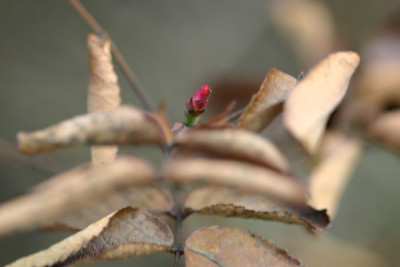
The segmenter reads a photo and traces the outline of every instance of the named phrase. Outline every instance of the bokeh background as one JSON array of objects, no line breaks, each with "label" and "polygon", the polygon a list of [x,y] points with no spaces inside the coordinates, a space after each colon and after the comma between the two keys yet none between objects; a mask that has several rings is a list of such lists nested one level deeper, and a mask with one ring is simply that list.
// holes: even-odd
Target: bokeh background
[{"label": "bokeh background", "polygon": [[[302,71],[306,71],[319,59],[331,51],[339,49],[351,49],[360,53],[363,60],[367,44],[384,29],[388,18],[400,17],[400,2],[396,0],[361,0],[305,1],[308,9],[278,9],[275,1],[258,0],[246,1],[237,0],[205,1],[186,0],[156,1],[127,1],[83,0],[83,4],[88,8],[116,43],[155,103],[164,99],[168,100],[167,113],[172,122],[182,120],[185,101],[204,84],[209,84],[214,90],[209,114],[223,109],[230,99],[237,99],[239,106],[244,105],[258,88],[269,69],[275,67],[296,77]],[[14,152],[16,145],[15,135],[19,131],[30,131],[42,128],[64,119],[86,112],[86,99],[89,74],[86,36],[91,31],[67,1],[0,0],[0,139],[0,201],[5,201],[25,192],[32,186],[50,177],[52,172],[65,170],[90,159],[88,148],[76,148],[35,157],[34,161],[16,157]],[[368,143],[363,155],[344,194],[338,213],[327,233],[320,236],[312,236],[299,226],[246,219],[219,218],[210,216],[191,216],[183,223],[186,235],[201,225],[219,224],[241,226],[271,239],[310,266],[398,266],[400,243],[400,159],[386,149]],[[33,231],[0,239],[0,265],[45,248],[68,235],[64,233],[44,233]],[[303,32],[285,24],[299,14],[306,18],[315,5],[322,10],[319,26],[333,32],[319,31],[311,26],[311,32]],[[167,253],[100,265],[106,266],[171,266],[174,258]],[[143,107],[118,69],[123,103]],[[122,153],[137,153],[159,165],[162,154],[155,148],[125,148]],[[306,50],[308,39],[317,44],[312,51]],[[34,167],[36,163],[45,163],[46,169]]]}]

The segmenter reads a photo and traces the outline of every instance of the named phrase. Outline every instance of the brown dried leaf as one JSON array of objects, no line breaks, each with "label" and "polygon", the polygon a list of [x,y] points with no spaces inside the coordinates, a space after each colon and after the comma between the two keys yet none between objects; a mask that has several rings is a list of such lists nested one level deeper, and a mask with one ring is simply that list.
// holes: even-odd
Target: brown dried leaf
[{"label": "brown dried leaf", "polygon": [[290,132],[300,143],[308,153],[315,153],[317,149],[329,116],[341,101],[346,93],[350,79],[360,60],[358,54],[350,51],[346,52],[339,52],[332,54],[315,66],[295,87],[290,94],[285,104],[284,111],[284,124]]},{"label": "brown dried leaf", "polygon": [[400,153],[400,110],[395,111],[387,112],[377,117],[368,127],[367,131],[370,136],[374,139],[379,141]]},{"label": "brown dried leaf", "polygon": [[[90,66],[90,79],[88,93],[88,112],[114,111],[119,107],[121,102],[120,93],[120,89],[118,83],[118,78],[113,67],[111,53],[111,41],[107,38],[103,38],[93,34],[88,34],[88,42]],[[100,164],[106,162],[110,162],[114,161],[118,150],[118,146],[92,146],[91,150],[92,156],[92,162],[95,164]]]},{"label": "brown dried leaf", "polygon": [[298,224],[303,226],[312,231],[323,231],[328,227],[330,222],[325,210],[321,211],[316,210],[309,206],[303,205],[296,206],[262,195],[241,192],[237,190],[221,187],[213,187],[209,186],[197,189],[190,193],[185,200],[184,204],[185,212],[224,216],[234,216],[246,218],[253,218],[270,220],[282,222],[290,224]]},{"label": "brown dried leaf", "polygon": [[278,247],[273,243],[260,236],[253,234],[246,230],[232,227],[209,226],[198,229],[189,236],[185,243],[184,251],[186,266],[190,267],[199,266],[281,266],[301,266],[300,261],[292,257],[284,250]]},{"label": "brown dried leaf", "polygon": [[332,219],[335,215],[342,195],[345,189],[352,172],[360,156],[362,148],[360,140],[347,138],[340,133],[328,132],[324,138],[321,149],[322,153],[320,163],[316,166],[311,175],[309,184],[311,197],[311,205],[319,209],[327,209],[328,214]]},{"label": "brown dried leaf", "polygon": [[188,184],[203,183],[219,185],[237,188],[241,190],[263,194],[289,202],[297,202],[304,203],[305,199],[305,192],[298,182],[291,177],[271,170],[267,168],[261,167],[247,163],[240,162],[229,160],[222,160],[195,158],[193,159],[178,159],[169,161],[166,165],[163,173],[164,179],[178,183]]},{"label": "brown dried leaf", "polygon": [[29,133],[20,132],[17,136],[20,150],[26,154],[34,154],[46,152],[81,144],[116,144],[120,145],[131,144],[162,144],[164,141],[164,134],[157,122],[146,113],[128,106],[123,106],[112,112],[108,112],[94,113],[78,116],[41,130]]},{"label": "brown dried leaf", "polygon": [[193,130],[185,131],[177,135],[174,141],[176,146],[186,149],[192,149],[196,151],[201,151],[210,152],[223,157],[243,160],[269,167],[284,172],[288,172],[288,164],[285,158],[277,148],[269,141],[255,134],[249,132],[231,129],[219,130]]},{"label": "brown dried leaf", "polygon": [[106,196],[98,201],[85,203],[80,206],[79,209],[69,213],[64,213],[58,218],[54,224],[49,224],[46,222],[45,228],[53,230],[63,229],[74,230],[79,230],[83,229],[94,222],[116,210],[129,206],[150,212],[153,214],[160,214],[170,212],[174,207],[174,202],[171,193],[165,189],[153,186],[146,187],[141,187],[129,188],[113,193],[112,195]]},{"label": "brown dried leaf", "polygon": [[85,165],[59,175],[50,180],[43,183],[38,186],[29,194],[7,202],[0,206],[0,236],[14,232],[34,228],[44,223],[53,221],[60,217],[64,214],[78,210],[84,203],[100,201],[104,197],[117,191],[123,190],[128,187],[141,186],[153,182],[155,178],[155,173],[151,166],[144,161],[140,159],[132,157],[121,157],[112,163],[97,166]]},{"label": "brown dried leaf", "polygon": [[100,220],[81,231],[44,250],[29,256],[20,259],[7,266],[13,267],[22,266],[60,266],[72,264],[85,264],[107,260],[118,260],[131,257],[136,257],[162,251],[167,252],[172,250],[173,240],[173,235],[168,225],[158,218],[154,217],[149,213],[128,207],[112,214]]},{"label": "brown dried leaf", "polygon": [[255,132],[259,132],[263,129],[272,121],[275,116],[281,112],[281,107],[279,104],[285,101],[290,92],[297,82],[296,78],[276,69],[271,69],[264,80],[258,92],[253,96],[244,113],[240,117],[238,127],[240,129],[244,129]]}]

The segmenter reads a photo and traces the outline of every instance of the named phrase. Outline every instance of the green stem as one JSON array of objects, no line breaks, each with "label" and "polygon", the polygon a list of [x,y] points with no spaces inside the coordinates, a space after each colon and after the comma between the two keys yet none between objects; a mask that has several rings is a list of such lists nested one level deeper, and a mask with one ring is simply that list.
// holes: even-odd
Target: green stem
[{"label": "green stem", "polygon": [[199,116],[193,116],[187,113],[185,117],[184,124],[185,126],[190,127],[195,126],[197,124]]}]

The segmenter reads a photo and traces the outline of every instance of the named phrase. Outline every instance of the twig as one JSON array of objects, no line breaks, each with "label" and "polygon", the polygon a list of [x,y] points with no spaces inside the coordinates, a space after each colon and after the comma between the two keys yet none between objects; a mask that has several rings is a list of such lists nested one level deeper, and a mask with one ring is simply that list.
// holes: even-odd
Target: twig
[{"label": "twig", "polygon": [[46,176],[55,174],[56,173],[63,169],[63,166],[51,159],[45,159],[30,158],[26,156],[20,154],[16,146],[11,143],[0,137],[0,162],[3,163],[21,168],[27,168]]},{"label": "twig", "polygon": [[246,107],[245,107],[230,114],[228,118],[228,121],[231,122],[239,118],[246,109]]},{"label": "twig", "polygon": [[178,266],[179,259],[182,254],[183,254],[182,241],[182,223],[185,216],[182,205],[183,201],[183,197],[182,193],[177,187],[174,193],[175,203],[175,241],[176,245],[175,246],[176,248],[174,260],[174,267]]},{"label": "twig", "polygon": [[[139,82],[136,76],[115,44],[110,37],[109,37],[111,42],[111,50],[113,55],[121,70],[127,79],[132,88],[140,99],[147,109],[151,111],[155,111],[155,108],[149,96]],[[106,35],[109,36],[85,7],[81,4],[79,0],[70,0],[71,4],[92,29],[98,34]]]},{"label": "twig", "polygon": [[178,247],[175,252],[174,261],[173,267],[178,267],[178,265],[180,257],[183,253],[182,249],[179,247]]}]

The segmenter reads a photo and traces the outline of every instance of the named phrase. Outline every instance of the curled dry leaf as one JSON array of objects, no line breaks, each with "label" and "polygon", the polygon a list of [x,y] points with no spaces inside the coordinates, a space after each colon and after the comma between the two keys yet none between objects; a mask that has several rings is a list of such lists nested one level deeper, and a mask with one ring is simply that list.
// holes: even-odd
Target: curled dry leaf
[{"label": "curled dry leaf", "polygon": [[285,104],[284,111],[284,124],[289,131],[299,142],[307,152],[312,154],[316,152],[328,119],[330,115],[343,98],[346,92],[352,75],[359,63],[360,59],[357,53],[349,51],[347,52],[339,52],[332,54],[315,66],[295,87],[290,94]]},{"label": "curled dry leaf", "polygon": [[292,257],[284,250],[278,247],[272,242],[265,239],[246,230],[232,227],[209,226],[198,229],[189,236],[185,243],[184,251],[186,266],[190,267],[199,266],[278,266],[282,267],[287,266],[302,266],[299,260]]},{"label": "curled dry leaf", "polygon": [[169,161],[163,171],[164,179],[178,183],[190,184],[203,183],[232,187],[247,191],[263,194],[289,202],[297,202],[304,203],[305,199],[305,193],[303,189],[297,181],[291,177],[271,170],[267,168],[261,167],[247,163],[240,162],[229,160],[217,160],[198,158],[191,159],[178,159]]},{"label": "curled dry leaf", "polygon": [[[118,78],[113,67],[111,53],[111,44],[110,39],[98,36],[93,34],[88,34],[88,43],[90,66],[90,79],[88,93],[88,112],[90,113],[94,112],[111,111],[117,109],[120,105],[121,100],[120,95],[120,90],[118,82]],[[118,150],[118,146],[92,146],[91,150],[92,158],[92,162],[95,164],[100,164],[106,162],[112,162],[115,158]]]},{"label": "curled dry leaf", "polygon": [[264,80],[258,92],[252,96],[252,99],[239,119],[238,128],[240,129],[244,129],[255,132],[259,132],[263,129],[281,112],[282,108],[280,104],[284,102],[297,81],[296,78],[276,69],[271,69]]},{"label": "curled dry leaf", "polygon": [[198,130],[194,129],[183,132],[177,135],[174,141],[176,146],[186,149],[192,149],[196,151],[201,151],[210,152],[223,157],[243,160],[273,168],[283,172],[288,172],[288,164],[285,158],[277,148],[269,141],[255,134],[249,132],[231,129],[219,130]]},{"label": "curled dry leaf", "polygon": [[267,196],[258,194],[246,193],[224,187],[213,187],[209,186],[197,189],[190,193],[185,200],[184,204],[185,212],[224,216],[233,216],[247,218],[253,218],[270,220],[282,222],[290,224],[297,224],[302,225],[312,231],[323,231],[328,227],[330,222],[325,210],[321,211],[316,210],[311,207],[304,205],[292,205]]},{"label": "curled dry leaf", "polygon": [[335,39],[334,22],[331,14],[323,2],[319,1],[301,0],[292,1],[290,0],[281,0],[277,1],[268,1],[268,14],[273,24],[277,29],[277,33],[282,34],[284,38],[288,40],[302,62],[309,66],[313,65],[323,58],[332,51]]},{"label": "curled dry leaf", "polygon": [[371,138],[381,142],[386,145],[390,148],[394,149],[398,152],[400,152],[400,109],[395,111],[387,112],[377,117],[368,127],[367,131]]},{"label": "curled dry leaf", "polygon": [[7,266],[11,267],[24,266],[60,266],[72,264],[84,264],[107,260],[116,260],[150,254],[157,252],[170,251],[173,244],[173,235],[168,225],[160,219],[153,216],[149,213],[128,207],[112,214],[100,220],[81,231],[44,250],[37,253],[20,259]]},{"label": "curled dry leaf", "polygon": [[117,144],[121,145],[128,144],[160,144],[164,143],[164,134],[161,128],[155,120],[151,119],[148,114],[134,108],[126,106],[123,106],[112,112],[104,112],[94,113],[78,116],[51,126],[45,129],[29,133],[20,132],[17,136],[20,150],[26,154],[34,154],[46,152],[81,144]]},{"label": "curled dry leaf", "polygon": [[150,212],[153,214],[161,214],[170,212],[174,207],[174,203],[172,195],[168,190],[154,186],[149,186],[145,187],[138,187],[128,188],[116,191],[95,202],[89,201],[80,205],[79,209],[72,212],[61,214],[53,224],[46,223],[43,228],[50,230],[79,230],[83,229],[92,223],[116,210],[129,206]]},{"label": "curled dry leaf", "polygon": [[96,166],[85,165],[59,175],[50,180],[43,183],[36,187],[31,193],[5,203],[0,206],[0,236],[16,231],[31,229],[47,222],[56,220],[61,217],[66,213],[73,212],[80,209],[80,207],[86,203],[99,201],[108,195],[120,190],[126,190],[127,187],[142,186],[153,182],[155,178],[155,174],[151,166],[142,160],[134,157],[121,157],[112,163]]},{"label": "curled dry leaf", "polygon": [[335,215],[342,195],[345,189],[352,172],[358,160],[361,153],[362,146],[360,140],[347,138],[340,133],[330,132],[325,135],[321,148],[322,155],[320,161],[311,174],[309,183],[311,198],[311,205],[320,209],[327,209],[328,214],[332,219]]}]

